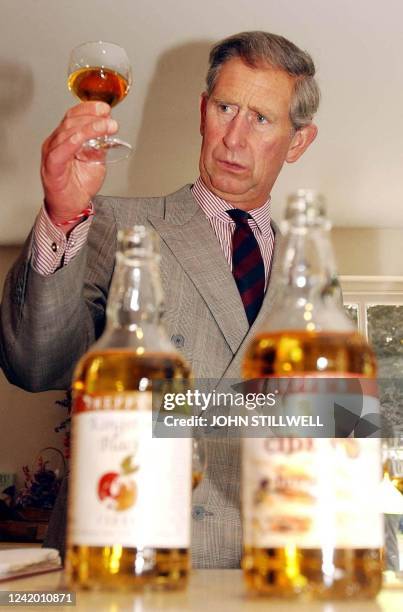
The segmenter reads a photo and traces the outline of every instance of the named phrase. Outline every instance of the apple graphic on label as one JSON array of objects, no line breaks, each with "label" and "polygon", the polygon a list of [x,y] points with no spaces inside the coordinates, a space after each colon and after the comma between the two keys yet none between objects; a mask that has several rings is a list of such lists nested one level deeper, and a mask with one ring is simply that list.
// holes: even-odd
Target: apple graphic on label
[{"label": "apple graphic on label", "polygon": [[132,464],[133,455],[129,455],[122,460],[119,472],[110,471],[102,474],[98,481],[97,490],[98,497],[101,501],[106,503],[107,507],[114,510],[121,511],[125,510],[131,507],[135,504],[137,497],[137,487],[135,482],[131,475],[138,470],[138,466]]}]

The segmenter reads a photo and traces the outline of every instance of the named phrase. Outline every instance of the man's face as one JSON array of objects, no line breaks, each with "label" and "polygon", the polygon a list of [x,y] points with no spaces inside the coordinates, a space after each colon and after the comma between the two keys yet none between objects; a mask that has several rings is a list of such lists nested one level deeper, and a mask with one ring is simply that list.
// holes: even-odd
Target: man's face
[{"label": "man's face", "polygon": [[199,165],[201,177],[208,188],[218,196],[244,210],[248,210],[260,206],[267,200],[276,179],[285,161],[292,162],[299,158],[316,135],[316,127],[312,125],[295,132],[289,118],[289,113],[294,81],[286,72],[263,65],[258,68],[250,67],[239,58],[231,58],[221,68],[214,89],[209,98],[204,93],[201,100],[201,133],[203,138]]}]

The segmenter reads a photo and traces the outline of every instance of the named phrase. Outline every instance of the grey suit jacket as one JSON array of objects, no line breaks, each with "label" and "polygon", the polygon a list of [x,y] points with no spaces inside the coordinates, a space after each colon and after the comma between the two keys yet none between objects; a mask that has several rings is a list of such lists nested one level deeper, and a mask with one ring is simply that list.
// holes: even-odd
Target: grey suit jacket
[{"label": "grey suit jacket", "polygon": [[[2,348],[5,373],[11,382],[29,390],[64,389],[69,385],[74,364],[102,332],[105,320],[105,306],[114,265],[117,230],[135,224],[151,225],[161,237],[161,272],[165,298],[164,324],[169,334],[191,366],[197,378],[223,379],[239,377],[243,354],[249,341],[261,324],[273,301],[278,270],[279,234],[275,228],[276,238],[269,286],[260,312],[253,326],[249,329],[243,305],[231,272],[208,221],[193,197],[189,185],[166,197],[132,199],[97,197],[95,201],[95,214],[86,245],[68,265],[47,277],[34,272],[30,264],[32,236],[28,239],[21,256],[10,272],[6,282],[2,307]],[[241,532],[239,495],[240,475],[239,439],[221,439],[208,442],[208,473],[193,495],[192,558],[195,567],[239,567],[241,552]],[[63,548],[65,500],[60,498],[49,529],[48,543]]]}]

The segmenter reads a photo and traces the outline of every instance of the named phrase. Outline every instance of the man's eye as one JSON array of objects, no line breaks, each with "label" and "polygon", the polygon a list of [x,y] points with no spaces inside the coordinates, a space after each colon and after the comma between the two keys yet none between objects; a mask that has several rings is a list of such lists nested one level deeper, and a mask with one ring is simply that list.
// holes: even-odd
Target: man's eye
[{"label": "man's eye", "polygon": [[266,117],[259,113],[256,116],[257,122],[260,124],[264,124],[268,123],[268,121]]},{"label": "man's eye", "polygon": [[226,113],[230,112],[231,108],[230,105],[222,103],[219,103],[218,106],[219,110],[224,113]]}]

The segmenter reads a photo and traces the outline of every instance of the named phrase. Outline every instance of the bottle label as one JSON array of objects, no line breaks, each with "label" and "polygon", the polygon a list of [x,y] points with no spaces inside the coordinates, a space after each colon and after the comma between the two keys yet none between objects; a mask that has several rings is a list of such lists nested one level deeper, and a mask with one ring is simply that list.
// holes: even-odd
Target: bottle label
[{"label": "bottle label", "polygon": [[329,439],[272,437],[266,438],[243,439],[242,484],[242,503],[245,546],[258,547],[284,547],[289,545],[301,548],[380,548],[383,544],[383,517],[377,502],[379,495],[381,478],[380,439],[341,438]]},{"label": "bottle label", "polygon": [[[109,409],[114,403],[113,396],[96,396],[97,409],[76,413],[72,419],[72,458],[69,503],[68,540],[70,545],[143,547],[158,548],[189,548],[190,533],[191,475],[191,438],[161,439],[152,437],[151,392],[119,394],[119,410]],[[133,410],[137,396],[138,410]],[[124,394],[127,400],[125,409]]]}]

